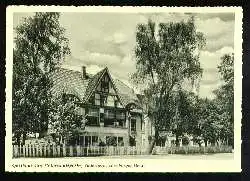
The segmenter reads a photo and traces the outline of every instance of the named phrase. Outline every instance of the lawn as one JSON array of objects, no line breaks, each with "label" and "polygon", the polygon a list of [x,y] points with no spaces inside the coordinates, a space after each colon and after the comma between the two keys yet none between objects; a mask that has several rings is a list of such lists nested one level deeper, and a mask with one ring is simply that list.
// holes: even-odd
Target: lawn
[{"label": "lawn", "polygon": [[133,159],[174,159],[172,160],[179,159],[192,159],[213,160],[229,160],[234,158],[234,154],[232,153],[218,153],[214,154],[192,154],[194,155],[188,154],[189,155],[182,154],[178,154],[160,155],[132,155],[114,156],[108,156],[92,157],[95,158],[116,158]]}]

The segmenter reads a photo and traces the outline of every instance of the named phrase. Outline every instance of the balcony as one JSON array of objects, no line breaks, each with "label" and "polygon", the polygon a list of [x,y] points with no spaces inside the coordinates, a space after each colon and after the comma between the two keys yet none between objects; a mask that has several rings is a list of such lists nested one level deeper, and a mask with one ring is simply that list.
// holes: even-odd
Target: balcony
[{"label": "balcony", "polygon": [[125,127],[125,123],[123,124],[119,124],[119,122],[113,122],[113,124],[105,124],[104,122],[104,127],[118,128],[127,128]]},{"label": "balcony", "polygon": [[107,126],[109,127],[92,126],[86,126],[84,132],[86,131],[86,132],[102,134],[106,134],[111,135],[109,134],[120,135],[127,135],[128,133],[128,129],[124,127],[111,127]]}]

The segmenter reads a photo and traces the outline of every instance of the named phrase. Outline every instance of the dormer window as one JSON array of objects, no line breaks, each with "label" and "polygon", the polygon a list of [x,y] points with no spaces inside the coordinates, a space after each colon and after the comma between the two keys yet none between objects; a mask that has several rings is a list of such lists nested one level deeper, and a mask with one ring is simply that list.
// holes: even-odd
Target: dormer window
[{"label": "dormer window", "polygon": [[97,94],[96,92],[95,97],[95,105],[100,105],[101,99],[100,98],[100,94]]}]

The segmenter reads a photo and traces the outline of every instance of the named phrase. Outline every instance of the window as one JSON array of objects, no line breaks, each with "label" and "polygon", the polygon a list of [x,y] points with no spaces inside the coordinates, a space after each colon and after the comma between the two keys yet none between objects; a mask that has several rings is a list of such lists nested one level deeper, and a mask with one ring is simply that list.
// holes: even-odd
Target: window
[{"label": "window", "polygon": [[101,91],[104,92],[109,92],[109,79],[107,75],[105,75],[102,80],[101,83]]},{"label": "window", "polygon": [[113,110],[110,110],[106,109],[105,112],[104,117],[107,119],[114,119],[115,118],[115,114]]},{"label": "window", "polygon": [[84,146],[88,146],[91,145],[91,136],[84,136]]},{"label": "window", "polygon": [[112,96],[108,96],[107,99],[107,106],[111,106],[109,107],[114,106],[114,97]]},{"label": "window", "polygon": [[136,131],[136,119],[131,119],[131,131]]},{"label": "window", "polygon": [[116,115],[116,118],[119,119],[125,119],[125,112],[119,111],[118,111]]},{"label": "window", "polygon": [[93,146],[97,146],[98,144],[98,136],[92,136],[92,144]]},{"label": "window", "polygon": [[87,119],[86,125],[89,126],[98,126],[99,125],[99,121],[97,117],[92,117],[88,116]]},{"label": "window", "polygon": [[87,146],[94,145],[92,146],[98,145],[98,136],[80,136],[83,138],[80,138],[80,144],[85,145],[83,146]]},{"label": "window", "polygon": [[88,110],[88,114],[87,112],[88,116],[95,117],[99,117],[99,111],[100,110],[96,109],[89,108]]},{"label": "window", "polygon": [[95,105],[100,105],[100,94],[95,93]]},{"label": "window", "polygon": [[99,125],[99,109],[95,109],[89,108],[87,114],[88,115],[87,118],[88,121],[87,121],[86,125],[93,125],[91,126]]},{"label": "window", "polygon": [[95,99],[94,94],[90,97],[88,102],[92,105],[96,104],[95,103]]},{"label": "window", "polygon": [[107,103],[107,96],[105,95],[100,95],[100,104],[101,106],[105,106]]}]

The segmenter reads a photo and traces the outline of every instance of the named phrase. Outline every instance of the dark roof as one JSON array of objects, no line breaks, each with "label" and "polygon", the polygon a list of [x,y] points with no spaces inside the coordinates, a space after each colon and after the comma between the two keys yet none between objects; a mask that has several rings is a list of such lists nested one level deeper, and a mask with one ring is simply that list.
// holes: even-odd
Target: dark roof
[{"label": "dark roof", "polygon": [[121,81],[117,79],[113,79],[114,83],[118,90],[118,92],[121,98],[123,103],[126,105],[129,103],[136,103],[137,105],[138,101],[137,97],[133,90]]},{"label": "dark roof", "polygon": [[[90,95],[91,96],[92,92],[95,88],[97,85],[99,80],[102,76],[108,69],[106,68],[103,69],[94,75],[88,74],[87,75],[88,79],[83,79],[81,72],[62,68],[57,69],[52,75],[52,79],[54,85],[52,89],[53,94],[59,94],[63,92],[67,94],[72,94],[79,98],[82,102],[86,102]],[[136,95],[130,87],[129,87],[121,81],[117,79],[113,79],[111,75],[110,74],[111,79],[115,85],[114,85],[122,102],[122,104],[126,106],[129,103],[138,103],[138,100]]]},{"label": "dark roof", "polygon": [[85,92],[84,100],[87,101],[87,100],[91,95],[99,80],[105,72],[107,70],[105,69],[104,69],[100,71],[92,77],[92,78],[89,82],[87,88]]}]

